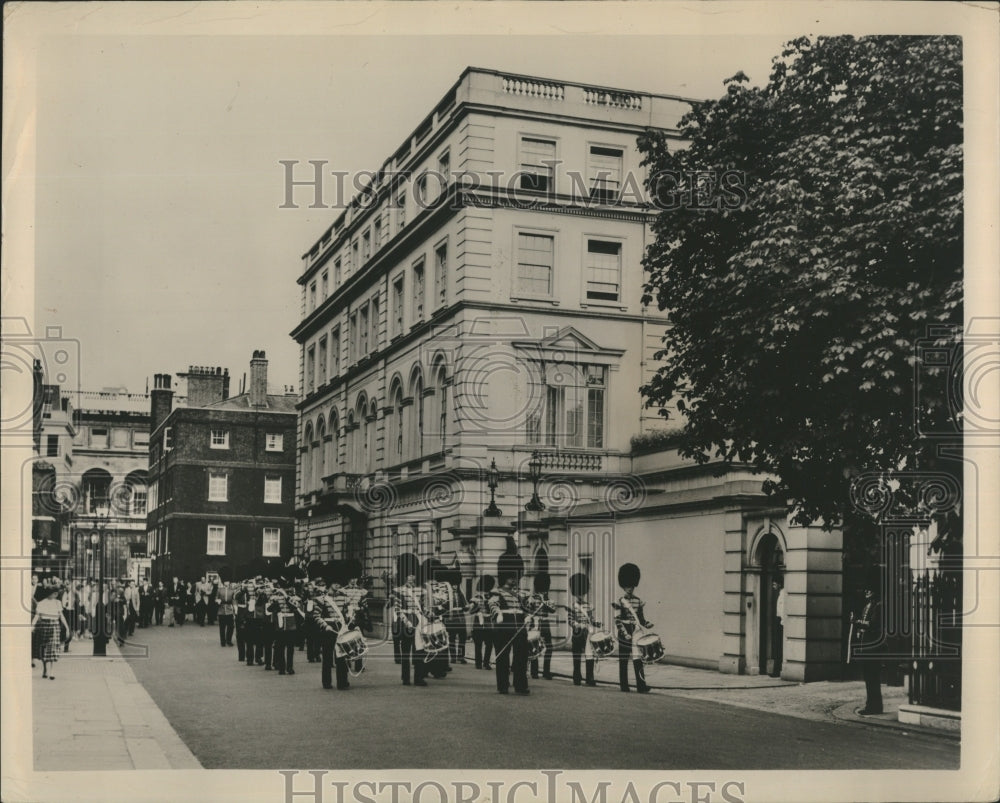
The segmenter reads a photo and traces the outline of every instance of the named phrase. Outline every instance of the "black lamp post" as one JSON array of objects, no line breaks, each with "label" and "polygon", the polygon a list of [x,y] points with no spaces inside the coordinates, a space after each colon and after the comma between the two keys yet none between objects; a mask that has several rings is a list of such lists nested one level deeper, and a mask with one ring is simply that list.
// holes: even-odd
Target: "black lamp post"
[{"label": "black lamp post", "polygon": [[92,531],[90,535],[91,542],[98,553],[99,568],[98,593],[97,601],[95,605],[95,620],[93,630],[93,656],[106,656],[106,646],[108,639],[104,597],[105,590],[104,586],[105,536],[104,524],[99,524],[100,529]]},{"label": "black lamp post", "polygon": [[499,473],[494,458],[488,471],[487,476],[487,482],[491,495],[490,503],[483,513],[484,517],[496,518],[501,516],[501,512],[495,502],[495,493],[499,483]]},{"label": "black lamp post", "polygon": [[534,451],[528,463],[529,471],[529,475],[533,484],[533,494],[530,500],[525,506],[525,511],[536,512],[542,512],[545,508],[538,495],[538,487],[541,477],[541,470],[542,462],[537,451]]}]

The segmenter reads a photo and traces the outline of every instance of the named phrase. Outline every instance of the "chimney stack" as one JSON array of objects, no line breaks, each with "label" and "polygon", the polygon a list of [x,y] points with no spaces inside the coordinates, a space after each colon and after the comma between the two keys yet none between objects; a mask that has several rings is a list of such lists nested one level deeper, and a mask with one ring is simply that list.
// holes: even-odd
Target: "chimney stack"
[{"label": "chimney stack", "polygon": [[172,374],[154,374],[154,387],[150,394],[151,400],[151,413],[150,432],[154,431],[171,413],[173,392],[172,387]]},{"label": "chimney stack", "polygon": [[204,407],[229,398],[229,385],[230,379],[228,370],[220,367],[190,366],[188,373],[177,375],[187,379],[187,405],[193,408]]},{"label": "chimney stack", "polygon": [[250,365],[250,375],[249,402],[251,407],[267,407],[267,367],[268,363],[264,350],[254,350]]}]

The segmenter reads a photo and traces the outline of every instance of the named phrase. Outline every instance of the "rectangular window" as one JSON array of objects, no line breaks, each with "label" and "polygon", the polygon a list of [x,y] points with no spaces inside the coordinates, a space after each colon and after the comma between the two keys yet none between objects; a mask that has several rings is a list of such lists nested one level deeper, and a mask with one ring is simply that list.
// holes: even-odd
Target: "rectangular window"
[{"label": "rectangular window", "polygon": [[329,293],[329,280],[328,271],[324,271],[321,275],[321,297],[324,301],[328,297]]},{"label": "rectangular window", "polygon": [[518,239],[516,291],[518,295],[548,297],[552,294],[552,280],[554,260],[554,236],[519,233]]},{"label": "rectangular window", "polygon": [[539,192],[550,192],[554,186],[554,169],[556,146],[555,141],[521,137],[520,189]]},{"label": "rectangular window", "polygon": [[135,431],[133,434],[133,448],[148,448],[149,442],[149,433],[146,431]]},{"label": "rectangular window", "polygon": [[367,304],[360,309],[359,328],[359,334],[360,338],[358,360],[362,359],[369,354],[369,309]]},{"label": "rectangular window", "polygon": [[327,380],[327,368],[328,364],[327,343],[327,339],[325,336],[320,339],[318,346],[318,355],[319,385],[322,386],[326,384]]},{"label": "rectangular window", "polygon": [[334,261],[334,289],[339,288],[342,282],[342,260],[339,258]]},{"label": "rectangular window", "polygon": [[[604,431],[606,416],[606,368],[602,366],[562,366],[557,373],[551,374],[547,379],[544,420],[544,442],[550,446],[604,449]],[[541,417],[536,414],[528,414],[527,425],[529,443],[541,443]]]},{"label": "rectangular window", "polygon": [[424,310],[424,261],[422,259],[413,265],[413,276],[414,310],[413,319],[415,323],[423,320]]},{"label": "rectangular window", "polygon": [[108,430],[105,428],[91,428],[91,447],[94,448],[106,449],[108,446]]},{"label": "rectangular window", "polygon": [[311,392],[315,390],[315,346],[310,346],[307,350],[306,364],[305,368],[306,376],[306,386],[307,392]]},{"label": "rectangular window", "polygon": [[373,238],[374,248],[377,249],[381,247],[383,243],[382,218],[379,216],[373,220]]},{"label": "rectangular window", "polygon": [[622,183],[623,150],[599,146],[591,146],[589,151],[588,178],[591,199],[601,202],[609,202],[618,199]]},{"label": "rectangular window", "polygon": [[211,555],[225,555],[226,526],[209,525],[207,541],[206,554]]},{"label": "rectangular window", "polygon": [[604,437],[606,377],[606,369],[599,366],[588,366],[587,371],[587,438],[586,445],[590,448],[604,448]]},{"label": "rectangular window", "polygon": [[397,232],[403,229],[406,223],[406,211],[405,207],[406,201],[406,195],[405,190],[399,192],[397,199]]},{"label": "rectangular window", "polygon": [[309,313],[316,309],[317,293],[317,286],[315,280],[310,284],[309,291]]},{"label": "rectangular window", "polygon": [[358,318],[357,311],[350,316],[349,327],[349,362],[352,363],[356,362],[358,358]]},{"label": "rectangular window", "polygon": [[283,451],[283,434],[279,433],[267,433],[265,441],[265,450],[271,452],[279,452]]},{"label": "rectangular window", "polygon": [[362,237],[362,258],[366,261],[371,257],[371,236],[369,231],[365,231]]},{"label": "rectangular window", "polygon": [[279,476],[265,476],[264,495],[264,503],[281,503],[282,478]]},{"label": "rectangular window", "polygon": [[213,449],[229,449],[229,430],[215,429],[211,429],[210,446]]},{"label": "rectangular window", "polygon": [[58,435],[47,435],[46,440],[46,456],[51,457],[59,456],[59,439]]},{"label": "rectangular window", "polygon": [[125,449],[129,448],[129,429],[115,428],[111,432],[111,440],[112,448],[121,449]]},{"label": "rectangular window", "polygon": [[336,327],[331,331],[332,372],[331,376],[335,378],[340,375],[341,363],[340,327]]},{"label": "rectangular window", "polygon": [[586,272],[586,296],[587,300],[620,301],[621,264],[621,243],[596,240],[588,240]]},{"label": "rectangular window", "polygon": [[373,352],[378,350],[379,346],[379,341],[378,337],[379,329],[379,316],[380,308],[378,296],[372,299],[371,304],[370,325],[371,329],[369,342]]},{"label": "rectangular window", "polygon": [[147,512],[148,492],[146,488],[141,486],[132,488],[131,505],[131,514],[136,517],[145,516]]},{"label": "rectangular window", "polygon": [[220,472],[209,472],[209,479],[208,501],[216,501],[223,502],[228,501],[228,475]]},{"label": "rectangular window", "polygon": [[280,557],[280,528],[265,527],[263,530],[263,546],[262,553],[263,557]]},{"label": "rectangular window", "polygon": [[447,261],[448,255],[447,242],[435,249],[435,294],[436,304],[440,306],[445,304],[447,300]]},{"label": "rectangular window", "polygon": [[352,245],[351,254],[351,264],[348,272],[355,272],[359,271],[361,267],[360,246],[359,242],[355,240]]},{"label": "rectangular window", "polygon": [[400,335],[403,331],[404,315],[403,311],[404,307],[404,277],[400,276],[393,282],[392,297],[392,337]]},{"label": "rectangular window", "polygon": [[450,154],[447,150],[439,155],[437,169],[441,176],[442,185],[447,186],[450,179]]}]

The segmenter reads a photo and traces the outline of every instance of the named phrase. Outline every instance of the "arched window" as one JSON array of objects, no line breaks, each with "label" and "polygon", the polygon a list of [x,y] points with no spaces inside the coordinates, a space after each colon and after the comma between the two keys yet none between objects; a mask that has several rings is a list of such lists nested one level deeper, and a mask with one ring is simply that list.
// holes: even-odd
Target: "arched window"
[{"label": "arched window", "polygon": [[354,472],[361,473],[368,471],[369,424],[367,420],[367,400],[363,392],[357,400],[354,412],[356,424],[354,434]]},{"label": "arched window", "polygon": [[313,490],[313,471],[311,447],[313,436],[313,426],[311,420],[305,424],[303,439],[301,460],[302,480],[302,489],[307,492]]},{"label": "arched window", "polygon": [[356,449],[357,433],[357,424],[354,410],[352,410],[348,412],[347,423],[345,430],[345,461],[348,473],[358,473]]},{"label": "arched window", "polygon": [[370,472],[374,471],[376,467],[376,460],[377,406],[375,400],[371,400],[366,421],[368,426],[366,443],[368,459],[366,465],[366,470]]},{"label": "arched window", "polygon": [[331,410],[329,418],[329,434],[330,438],[325,445],[326,451],[326,457],[327,471],[333,473],[339,470],[339,442],[338,419],[336,409]]},{"label": "arched window", "polygon": [[404,425],[403,421],[402,388],[400,383],[395,382],[390,393],[390,409],[386,422],[386,466],[393,465],[402,462],[404,458],[403,445],[403,439]]},{"label": "arched window", "polygon": [[445,366],[442,361],[437,367],[434,376],[434,419],[431,423],[434,440],[430,445],[433,451],[443,451],[447,443],[448,413],[448,390],[446,382],[446,371]]},{"label": "arched window", "polygon": [[327,461],[327,450],[325,441],[326,431],[326,426],[324,418],[321,413],[317,423],[317,444],[315,452],[317,467],[315,478],[317,487],[322,487],[323,479],[329,471]]},{"label": "arched window", "polygon": [[416,459],[422,456],[424,452],[424,396],[423,391],[424,387],[422,377],[418,370],[411,381],[411,394],[413,402],[409,409],[410,413],[407,428],[409,432],[409,440],[408,459]]}]

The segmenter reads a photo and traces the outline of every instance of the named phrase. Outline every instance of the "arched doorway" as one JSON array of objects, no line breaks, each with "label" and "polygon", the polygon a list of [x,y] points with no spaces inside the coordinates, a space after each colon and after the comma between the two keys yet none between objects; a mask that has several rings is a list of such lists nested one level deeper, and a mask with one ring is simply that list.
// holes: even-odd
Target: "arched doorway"
[{"label": "arched doorway", "polygon": [[761,538],[757,548],[756,562],[760,569],[760,578],[758,608],[759,619],[758,624],[759,643],[758,648],[758,669],[761,674],[780,676],[783,653],[783,629],[777,618],[777,607],[779,591],[784,587],[784,553],[776,535],[771,531]]}]

